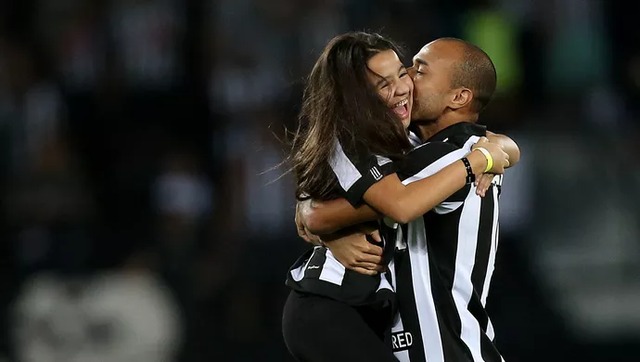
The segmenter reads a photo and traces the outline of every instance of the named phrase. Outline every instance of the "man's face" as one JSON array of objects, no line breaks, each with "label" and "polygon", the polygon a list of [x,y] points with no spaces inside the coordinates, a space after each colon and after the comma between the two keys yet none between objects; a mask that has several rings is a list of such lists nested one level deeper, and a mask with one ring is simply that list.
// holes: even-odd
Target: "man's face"
[{"label": "man's face", "polygon": [[412,121],[419,121],[436,122],[446,109],[452,93],[450,77],[452,70],[452,66],[456,60],[457,56],[454,47],[449,44],[445,41],[434,41],[424,46],[413,58],[413,65],[410,70],[410,74],[414,82],[414,101],[412,113]]}]

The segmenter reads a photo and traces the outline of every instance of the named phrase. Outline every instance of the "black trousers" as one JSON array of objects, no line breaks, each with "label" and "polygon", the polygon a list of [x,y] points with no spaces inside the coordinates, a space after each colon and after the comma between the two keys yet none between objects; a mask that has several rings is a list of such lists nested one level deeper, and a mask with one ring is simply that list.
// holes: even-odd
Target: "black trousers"
[{"label": "black trousers", "polygon": [[289,351],[298,362],[338,362],[342,361],[355,362],[359,361],[374,362],[398,361],[393,356],[390,340],[390,330],[391,312],[388,308],[382,309],[371,307],[354,307],[328,298],[291,291],[284,307],[282,324],[284,341]]}]

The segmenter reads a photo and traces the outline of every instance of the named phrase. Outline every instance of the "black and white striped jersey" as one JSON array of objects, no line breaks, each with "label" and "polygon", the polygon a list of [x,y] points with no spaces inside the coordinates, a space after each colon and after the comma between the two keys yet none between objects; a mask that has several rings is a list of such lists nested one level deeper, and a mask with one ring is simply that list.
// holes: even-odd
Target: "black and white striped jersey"
[{"label": "black and white striped jersey", "polygon": [[[503,176],[498,176],[484,198],[477,196],[474,185],[467,185],[422,217],[398,228],[393,275],[397,296],[399,312],[394,321],[392,339],[395,355],[401,361],[456,361],[503,361],[495,345],[493,327],[485,309],[485,305],[495,261],[498,238],[498,199]],[[470,123],[460,123],[449,127],[433,137],[426,143],[414,149],[398,168],[398,174],[405,184],[419,180],[464,157],[476,141],[487,132],[483,126]]]},{"label": "black and white striped jersey", "polygon": [[[318,246],[300,256],[290,269],[287,275],[286,284],[294,290],[329,297],[353,305],[360,305],[371,304],[379,302],[383,304],[393,303],[394,296],[389,273],[372,276],[361,274],[345,268],[333,255],[329,249],[325,247]],[[346,199],[355,206],[359,205],[366,190],[385,176],[395,172],[395,165],[390,159],[380,156],[368,154],[362,155],[347,155],[340,144],[336,141],[336,146],[329,162]],[[385,260],[390,260],[394,251],[394,242],[385,244],[383,236],[383,244]],[[382,230],[381,235],[388,234]]]}]

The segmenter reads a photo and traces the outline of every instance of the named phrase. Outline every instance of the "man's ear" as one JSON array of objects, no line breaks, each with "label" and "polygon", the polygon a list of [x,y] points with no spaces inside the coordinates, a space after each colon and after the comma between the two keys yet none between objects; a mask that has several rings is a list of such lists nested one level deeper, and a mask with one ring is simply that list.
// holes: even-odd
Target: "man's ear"
[{"label": "man's ear", "polygon": [[451,108],[455,109],[459,109],[464,107],[470,104],[473,100],[473,93],[470,89],[466,88],[457,88],[454,93],[451,102]]}]

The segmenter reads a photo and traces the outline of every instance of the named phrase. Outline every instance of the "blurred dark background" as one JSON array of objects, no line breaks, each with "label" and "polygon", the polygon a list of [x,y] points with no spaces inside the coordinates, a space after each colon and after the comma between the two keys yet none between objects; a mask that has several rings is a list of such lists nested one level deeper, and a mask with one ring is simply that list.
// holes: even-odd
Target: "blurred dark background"
[{"label": "blurred dark background", "polygon": [[424,43],[442,35],[468,39],[488,51],[498,68],[499,92],[481,121],[494,131],[508,134],[521,145],[522,163],[507,173],[503,194],[500,249],[488,303],[499,345],[507,361],[637,361],[640,344],[640,56],[640,31],[636,24],[639,2],[572,0],[419,1],[415,0],[0,0],[0,326],[0,361],[146,362],[167,361],[291,361],[282,341],[280,325],[286,270],[307,245],[297,237],[293,221],[293,182],[277,165],[282,161],[284,127],[294,127],[303,78],[330,37],[348,30],[378,31],[403,44],[408,62]]}]

